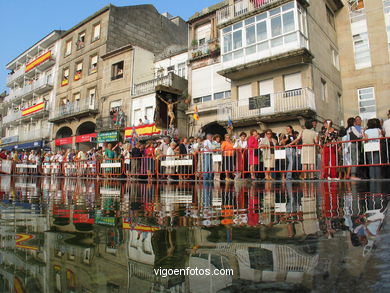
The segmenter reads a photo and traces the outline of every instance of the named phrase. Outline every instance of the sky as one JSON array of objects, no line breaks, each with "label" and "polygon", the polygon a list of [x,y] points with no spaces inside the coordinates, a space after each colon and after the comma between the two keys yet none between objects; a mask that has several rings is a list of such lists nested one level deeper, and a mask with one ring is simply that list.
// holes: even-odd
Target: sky
[{"label": "sky", "polygon": [[174,16],[179,16],[186,20],[196,12],[214,4],[221,0],[118,0],[66,0],[62,1],[56,0],[0,0],[0,9],[1,13],[0,22],[0,35],[3,41],[0,47],[0,92],[7,90],[6,85],[6,79],[8,71],[5,68],[7,64],[21,53],[26,50],[53,30],[67,30],[106,5],[111,4],[118,6],[123,6],[145,4],[153,4],[160,13],[167,12]]}]

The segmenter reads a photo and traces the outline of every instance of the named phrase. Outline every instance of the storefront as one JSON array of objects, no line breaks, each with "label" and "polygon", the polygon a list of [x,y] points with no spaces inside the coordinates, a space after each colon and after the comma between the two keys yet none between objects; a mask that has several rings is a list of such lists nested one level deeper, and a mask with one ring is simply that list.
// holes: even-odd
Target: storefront
[{"label": "storefront", "polygon": [[89,134],[85,134],[77,136],[76,136],[75,140],[76,144],[76,148],[79,150],[87,151],[91,149],[92,148],[96,147],[96,140],[97,134],[95,133],[91,133]]},{"label": "storefront", "polygon": [[15,144],[3,146],[2,145],[1,149],[9,151],[15,150],[17,151],[30,150],[34,149],[39,150],[44,148],[46,144],[46,141],[44,140],[38,140],[40,141],[36,141],[25,143],[19,144]]}]

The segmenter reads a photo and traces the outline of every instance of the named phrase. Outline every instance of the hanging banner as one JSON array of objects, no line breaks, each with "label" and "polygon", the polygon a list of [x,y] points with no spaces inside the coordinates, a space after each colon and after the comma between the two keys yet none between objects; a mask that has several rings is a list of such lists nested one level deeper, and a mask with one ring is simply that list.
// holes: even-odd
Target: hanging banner
[{"label": "hanging banner", "polygon": [[38,247],[33,246],[24,244],[35,237],[34,236],[29,234],[16,234],[16,247],[25,249],[30,250],[38,250]]},{"label": "hanging banner", "polygon": [[96,138],[97,136],[97,134],[95,133],[92,133],[88,134],[76,136],[76,143],[91,142],[91,138]]},{"label": "hanging banner", "polygon": [[22,116],[24,117],[43,110],[45,109],[45,104],[46,103],[42,102],[38,104],[22,110]]},{"label": "hanging banner", "polygon": [[159,135],[161,132],[161,130],[156,127],[156,124],[147,124],[149,125],[144,125],[133,127],[129,127],[125,129],[125,138],[139,137],[146,136]]},{"label": "hanging banner", "polygon": [[73,137],[68,137],[66,138],[60,138],[55,140],[55,145],[58,146],[70,144],[72,144],[73,141]]},{"label": "hanging banner", "polygon": [[47,52],[34,60],[28,64],[26,65],[25,70],[26,73],[33,69],[34,68],[47,60],[51,58],[52,55],[51,50]]},{"label": "hanging banner", "polygon": [[109,142],[113,142],[118,141],[118,136],[119,136],[117,131],[112,131],[108,132],[102,132],[98,133],[97,138],[97,142],[100,143]]}]

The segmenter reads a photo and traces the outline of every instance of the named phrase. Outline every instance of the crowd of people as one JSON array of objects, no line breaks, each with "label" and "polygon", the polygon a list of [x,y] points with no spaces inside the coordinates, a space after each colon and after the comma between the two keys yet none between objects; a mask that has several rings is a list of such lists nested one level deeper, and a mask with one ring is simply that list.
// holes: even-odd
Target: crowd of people
[{"label": "crowd of people", "polygon": [[[270,128],[261,133],[253,128],[248,134],[244,131],[235,136],[231,128],[225,136],[207,134],[203,137],[185,137],[177,140],[167,137],[143,142],[106,144],[102,147],[94,148],[88,151],[69,149],[55,152],[29,151],[0,151],[0,158],[20,162],[30,162],[40,164],[85,161],[111,161],[119,159],[123,160],[126,175],[136,178],[141,174],[151,178],[156,174],[156,168],[169,180],[175,177],[179,179],[191,179],[218,180],[223,179],[227,181],[237,178],[263,179],[268,180],[279,179],[283,180],[300,179],[324,179],[333,180],[346,179],[357,180],[369,178],[389,178],[390,158],[390,139],[378,139],[382,137],[390,137],[390,109],[388,115],[389,119],[383,122],[378,119],[368,119],[366,128],[362,126],[362,120],[359,116],[347,119],[346,128],[334,129],[332,120],[325,120],[321,129],[317,131],[317,120],[306,120],[304,130],[298,131],[288,124],[283,133],[276,133]],[[368,139],[364,142],[358,140]],[[188,164],[189,160],[194,162]]]}]

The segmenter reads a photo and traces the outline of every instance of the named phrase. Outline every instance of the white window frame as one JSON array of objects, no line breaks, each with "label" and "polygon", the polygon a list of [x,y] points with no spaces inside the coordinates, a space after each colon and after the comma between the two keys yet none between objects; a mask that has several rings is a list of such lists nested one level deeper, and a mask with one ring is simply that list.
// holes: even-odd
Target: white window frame
[{"label": "white window frame", "polygon": [[[359,114],[362,118],[362,119],[366,119],[375,118],[377,113],[376,99],[375,92],[375,88],[373,87],[365,87],[367,88],[363,88],[357,89],[358,104]],[[370,113],[374,113],[374,114],[370,116],[365,114],[366,113],[361,112],[361,108],[365,107],[363,106],[361,106],[361,102],[366,102],[368,101],[374,101],[375,103],[375,112],[367,112]],[[368,99],[361,100],[361,96],[365,94],[360,93],[365,90],[372,90],[372,98]],[[372,106],[367,106],[370,107],[374,107]]]}]

